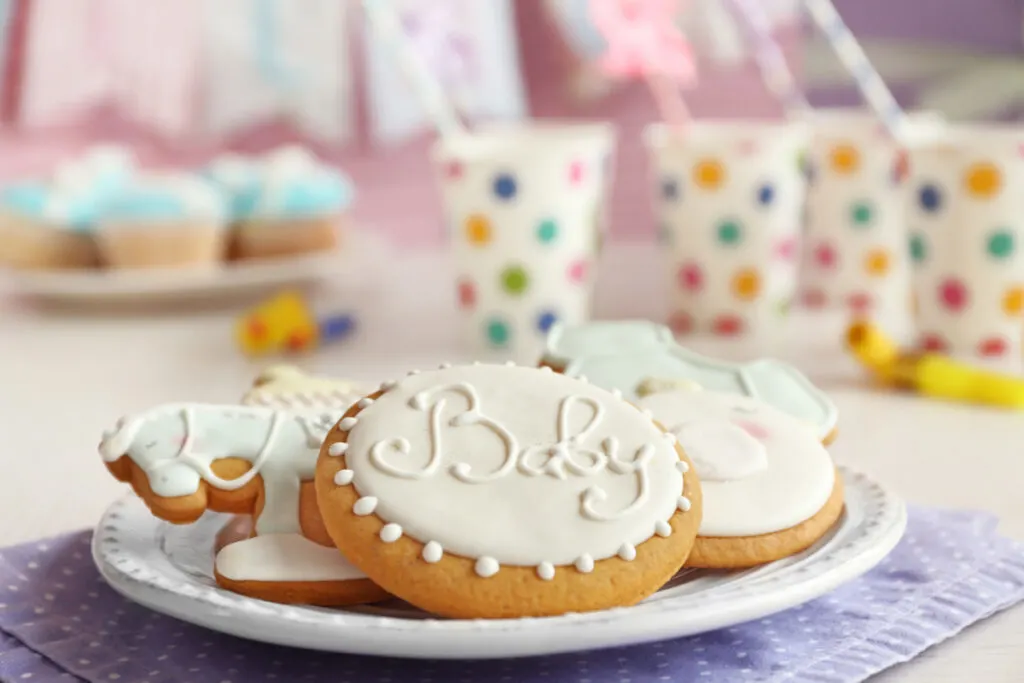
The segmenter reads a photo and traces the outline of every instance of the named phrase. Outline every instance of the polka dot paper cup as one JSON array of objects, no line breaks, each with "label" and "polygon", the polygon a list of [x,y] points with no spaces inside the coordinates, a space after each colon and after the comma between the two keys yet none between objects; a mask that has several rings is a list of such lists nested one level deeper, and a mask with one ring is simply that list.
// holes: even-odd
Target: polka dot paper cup
[{"label": "polka dot paper cup", "polygon": [[909,251],[912,263],[915,314],[919,346],[999,369],[1021,371],[1022,337],[1024,333],[1024,127],[959,127],[951,129],[940,141],[910,151]]},{"label": "polka dot paper cup", "polygon": [[439,140],[433,154],[440,176],[442,198],[450,227],[456,277],[456,292],[469,349],[481,357],[500,357],[525,362],[537,361],[549,328],[557,322],[573,325],[589,319],[595,260],[600,247],[609,160],[614,144],[614,128],[609,124],[549,123],[487,127],[469,135]]},{"label": "polka dot paper cup", "polygon": [[808,128],[803,123],[723,121],[719,122],[693,122],[681,138],[659,124],[648,129],[646,137],[656,175],[656,214],[660,222],[659,235],[668,268],[669,324],[677,334],[698,332],[732,336],[758,335],[777,329],[796,291],[799,226],[806,185],[800,166],[800,156],[807,143]]},{"label": "polka dot paper cup", "polygon": [[801,287],[803,303],[810,308],[832,307],[845,308],[856,316],[891,319],[901,316],[904,321],[909,311],[910,273],[907,243],[906,211],[908,162],[906,147],[937,140],[945,124],[942,117],[928,112],[908,114],[907,138],[901,147],[889,138],[874,114],[858,110],[818,110],[808,116],[812,131],[806,166],[808,184],[802,256]]}]

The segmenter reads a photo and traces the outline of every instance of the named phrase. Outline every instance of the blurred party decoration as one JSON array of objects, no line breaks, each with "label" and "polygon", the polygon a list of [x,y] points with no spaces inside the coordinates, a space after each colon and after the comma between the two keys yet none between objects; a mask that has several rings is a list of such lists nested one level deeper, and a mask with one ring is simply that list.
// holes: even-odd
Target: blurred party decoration
[{"label": "blurred party decoration", "polygon": [[141,3],[130,0],[93,0],[79,3],[30,2],[21,78],[19,124],[42,126],[67,124],[85,113],[102,106],[114,106],[123,116],[167,135],[181,135],[192,124],[194,90],[197,80],[198,36],[196,20],[200,0],[153,0]]},{"label": "blurred party decoration", "polygon": [[494,0],[484,3],[467,0],[434,0],[428,3],[415,0],[365,0],[363,6],[371,28],[367,33],[367,83],[373,135],[376,140],[387,143],[399,142],[431,125],[448,134],[462,125],[458,121],[519,120],[526,114],[525,98],[518,60],[513,8],[509,0]]},{"label": "blurred party decoration", "polygon": [[808,110],[810,107],[801,87],[789,66],[782,48],[773,35],[773,27],[761,0],[727,0],[744,20],[753,44],[753,55],[766,88],[781,102],[789,114]]},{"label": "blurred party decoration", "polygon": [[332,0],[305,0],[301,3],[284,0],[220,0],[203,4],[202,24],[203,48],[202,112],[205,130],[217,134],[229,134],[248,127],[283,119],[314,140],[335,143],[346,141],[352,133],[352,112],[348,28],[349,3]]},{"label": "blurred party decoration", "polygon": [[889,134],[898,141],[903,139],[907,123],[904,112],[830,0],[802,0],[803,5],[824,36],[843,65],[854,79],[859,90],[867,103],[875,113]]},{"label": "blurred party decoration", "polygon": [[605,40],[606,48],[597,61],[600,69],[613,78],[628,79],[643,79],[651,90],[664,120],[674,126],[681,127],[689,121],[690,115],[680,88],[694,86],[697,81],[697,69],[692,46],[673,22],[680,0],[591,0],[590,10],[593,23]]},{"label": "blurred party decoration", "polygon": [[300,353],[310,351],[320,346],[347,338],[356,330],[356,319],[348,314],[317,315],[306,298],[294,291],[286,291],[275,296],[242,315],[236,322],[235,334],[236,342],[245,354],[255,356],[283,353]]},{"label": "blurred party decoration", "polygon": [[1024,409],[1024,379],[988,371],[933,353],[908,352],[899,349],[883,331],[872,324],[859,322],[848,328],[846,336],[847,349],[864,366],[883,387],[913,391],[932,398],[1014,409]]}]

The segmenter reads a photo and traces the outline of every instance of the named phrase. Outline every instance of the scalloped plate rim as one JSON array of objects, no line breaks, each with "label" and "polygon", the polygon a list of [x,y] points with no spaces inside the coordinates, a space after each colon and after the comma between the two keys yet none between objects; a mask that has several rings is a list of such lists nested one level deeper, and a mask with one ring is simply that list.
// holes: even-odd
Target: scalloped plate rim
[{"label": "scalloped plate rim", "polygon": [[[875,567],[899,541],[906,527],[906,505],[867,476],[841,467],[846,484],[848,510],[836,530],[836,541],[792,564],[782,564],[774,579],[771,571],[723,582],[723,586],[685,595],[661,597],[630,607],[556,617],[501,620],[455,620],[413,619],[310,607],[279,605],[240,596],[196,580],[175,567],[160,549],[159,523],[132,493],[122,498],[105,511],[93,539],[93,558],[106,582],[126,598],[172,617],[243,638],[306,649],[368,655],[432,659],[481,659],[534,656],[622,646],[694,635],[769,616],[819,597]],[[154,562],[129,559],[120,550],[130,543],[158,556]],[[126,519],[137,528],[106,530],[118,519]]]}]

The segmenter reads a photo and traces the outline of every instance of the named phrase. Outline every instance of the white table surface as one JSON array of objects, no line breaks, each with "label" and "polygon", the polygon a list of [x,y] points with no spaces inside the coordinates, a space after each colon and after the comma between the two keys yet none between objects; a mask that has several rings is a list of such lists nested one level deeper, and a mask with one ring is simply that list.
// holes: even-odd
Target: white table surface
[{"label": "white table surface", "polygon": [[[0,546],[89,526],[124,489],[101,467],[95,448],[100,434],[123,414],[163,402],[178,400],[236,402],[263,364],[242,357],[232,344],[231,325],[242,304],[181,309],[149,314],[42,310],[0,293],[0,455],[5,467],[0,483]],[[837,461],[865,470],[914,503],[990,510],[1000,516],[1004,533],[1024,540],[1024,415],[954,405],[872,391],[838,345],[839,321],[797,315],[787,341],[773,345],[772,354],[797,364],[832,395],[840,410],[840,438],[832,448]],[[379,282],[361,276],[316,295],[320,305],[357,311],[361,330],[356,337],[300,360],[307,369],[374,382],[444,361],[470,360],[459,348],[443,257],[427,253],[378,264]],[[1024,655],[1019,634],[1024,633],[1024,607],[993,618],[875,680],[886,683],[1000,682],[1024,680]],[[598,286],[596,316],[603,318],[659,316],[659,282],[650,247],[618,245],[608,250]],[[700,340],[691,343],[696,349],[730,357],[750,355],[749,349]]]}]

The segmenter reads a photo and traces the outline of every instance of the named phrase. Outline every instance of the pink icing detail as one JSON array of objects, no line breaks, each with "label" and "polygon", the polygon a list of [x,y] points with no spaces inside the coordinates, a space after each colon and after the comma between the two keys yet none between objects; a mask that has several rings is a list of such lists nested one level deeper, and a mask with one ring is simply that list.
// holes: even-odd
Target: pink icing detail
[{"label": "pink icing detail", "polygon": [[745,431],[751,436],[757,440],[762,441],[766,439],[770,436],[770,432],[762,425],[752,422],[741,420],[733,420],[734,423]]}]

